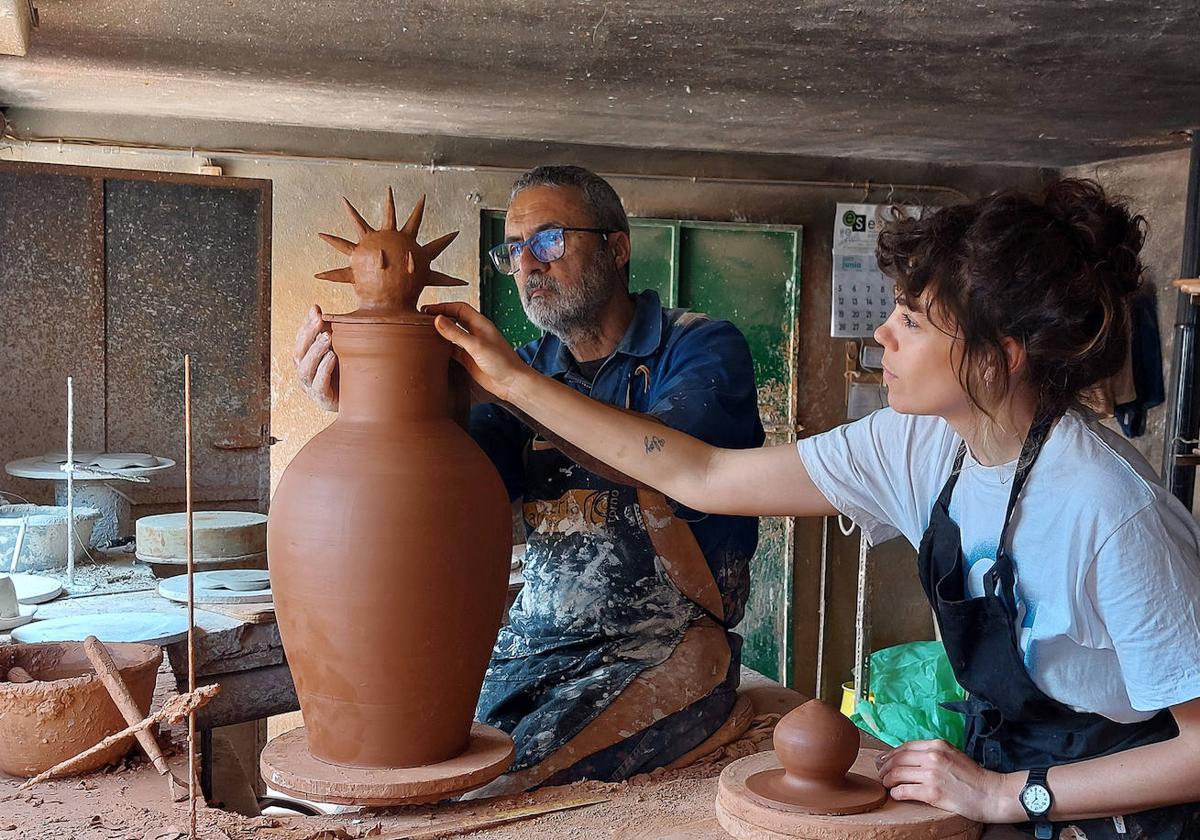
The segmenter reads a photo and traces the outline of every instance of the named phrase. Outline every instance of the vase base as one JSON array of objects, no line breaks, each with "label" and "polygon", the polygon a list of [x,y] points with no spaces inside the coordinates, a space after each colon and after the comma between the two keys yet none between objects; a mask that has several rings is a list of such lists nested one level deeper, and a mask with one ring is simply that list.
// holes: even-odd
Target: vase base
[{"label": "vase base", "polygon": [[438,802],[480,787],[501,775],[510,767],[514,754],[513,740],[501,730],[474,722],[467,750],[458,756],[437,764],[405,768],[357,768],[331,764],[315,758],[310,752],[304,726],[294,729],[270,741],[260,755],[260,773],[270,787],[295,797],[316,802],[380,807]]}]

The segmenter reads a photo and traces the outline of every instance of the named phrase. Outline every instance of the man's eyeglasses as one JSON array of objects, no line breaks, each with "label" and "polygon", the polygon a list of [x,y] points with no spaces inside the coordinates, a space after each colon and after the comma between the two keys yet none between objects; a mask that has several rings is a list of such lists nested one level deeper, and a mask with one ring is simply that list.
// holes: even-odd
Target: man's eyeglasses
[{"label": "man's eyeglasses", "polygon": [[607,242],[607,235],[616,232],[608,229],[580,227],[555,227],[541,230],[524,241],[502,243],[489,250],[489,256],[498,271],[506,275],[515,275],[519,269],[520,257],[525,248],[529,248],[534,258],[543,263],[553,262],[563,257],[565,252],[565,241],[564,232],[571,231],[594,233],[602,235]]}]

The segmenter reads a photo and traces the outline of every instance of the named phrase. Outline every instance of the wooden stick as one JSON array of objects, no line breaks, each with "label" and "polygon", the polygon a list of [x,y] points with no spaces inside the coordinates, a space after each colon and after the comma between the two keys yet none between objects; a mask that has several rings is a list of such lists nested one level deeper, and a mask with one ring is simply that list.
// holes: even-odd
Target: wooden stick
[{"label": "wooden stick", "polygon": [[548,814],[581,808],[610,801],[610,796],[595,795],[563,801],[557,801],[535,804],[489,814],[478,814],[450,820],[439,825],[403,830],[399,832],[378,836],[377,840],[427,840],[478,831],[518,821]]},{"label": "wooden stick", "polygon": [[62,762],[30,779],[17,788],[23,790],[55,776],[67,774],[86,759],[119,741],[164,721],[177,723],[186,716],[194,716],[195,710],[202,707],[212,700],[220,691],[220,684],[210,684],[183,695],[177,695],[167,700],[160,710],[139,722],[103,739],[98,743],[76,756]]},{"label": "wooden stick", "polygon": [[[187,604],[188,692],[195,692],[194,583],[192,467],[193,451],[191,403],[191,357],[188,353],[184,358],[185,421],[185,483],[186,517]],[[194,710],[188,715],[188,790],[190,819],[189,840],[196,840],[197,812],[196,722]]]},{"label": "wooden stick", "polygon": [[[141,719],[142,715],[119,670],[105,646],[93,635],[84,640],[84,650],[97,673],[128,725],[134,725]],[[171,772],[154,732],[151,728],[136,733],[137,739],[159,773],[167,778],[169,795],[172,802],[180,801],[188,795],[187,788]]]},{"label": "wooden stick", "polygon": [[[85,652],[100,679],[108,690],[112,699],[128,725],[135,725],[142,719],[142,715],[115,663],[106,647],[94,636],[88,636],[83,643]],[[165,758],[153,733],[148,729],[137,732],[137,739],[160,774],[170,773]]]}]

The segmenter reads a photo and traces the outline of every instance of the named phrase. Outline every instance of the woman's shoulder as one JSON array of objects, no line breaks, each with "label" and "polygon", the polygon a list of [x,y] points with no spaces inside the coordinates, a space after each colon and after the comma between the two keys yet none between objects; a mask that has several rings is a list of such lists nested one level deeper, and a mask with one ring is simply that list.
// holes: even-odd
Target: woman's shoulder
[{"label": "woman's shoulder", "polygon": [[874,464],[885,471],[896,470],[909,473],[916,477],[928,471],[947,471],[959,440],[947,422],[939,417],[898,413],[890,408],[882,408],[861,418],[799,441],[800,455],[824,458],[839,462],[854,463],[871,472]]},{"label": "woman's shoulder", "polygon": [[885,446],[902,446],[924,456],[935,456],[942,452],[955,450],[960,440],[949,424],[939,416],[900,413],[889,407],[885,407],[855,422],[870,430],[870,436]]},{"label": "woman's shoulder", "polygon": [[1096,418],[1077,411],[1070,411],[1057,423],[1045,448],[1050,449],[1053,478],[1060,491],[1071,487],[1076,500],[1115,517],[1126,518],[1169,497],[1154,470],[1139,451],[1119,433],[1107,427]]}]

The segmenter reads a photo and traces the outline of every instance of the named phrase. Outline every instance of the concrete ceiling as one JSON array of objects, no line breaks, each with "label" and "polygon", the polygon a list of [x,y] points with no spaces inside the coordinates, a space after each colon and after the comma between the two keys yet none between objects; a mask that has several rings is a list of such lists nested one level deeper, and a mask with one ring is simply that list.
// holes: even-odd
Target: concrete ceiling
[{"label": "concrete ceiling", "polygon": [[130,115],[419,134],[670,149],[939,162],[1060,166],[1178,147],[1180,130],[1200,125],[1200,8],[1196,0],[871,0],[778,0],[630,2],[623,0],[420,0],[416,2],[197,0],[39,0],[40,22],[27,57],[0,57],[0,105],[43,111]]}]

